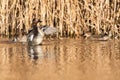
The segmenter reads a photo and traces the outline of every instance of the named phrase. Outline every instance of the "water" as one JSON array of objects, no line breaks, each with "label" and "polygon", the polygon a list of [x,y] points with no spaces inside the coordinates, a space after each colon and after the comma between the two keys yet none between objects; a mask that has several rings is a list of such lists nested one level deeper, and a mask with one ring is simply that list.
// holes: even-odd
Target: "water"
[{"label": "water", "polygon": [[62,39],[64,40],[59,40],[55,41],[55,40],[48,41],[44,41],[42,46],[32,46],[28,47],[27,44],[15,43],[13,43],[5,41],[1,41],[0,44],[0,80],[119,80],[120,78],[120,41],[115,40],[105,41],[92,41],[80,39],[75,39],[77,40],[71,39]]}]

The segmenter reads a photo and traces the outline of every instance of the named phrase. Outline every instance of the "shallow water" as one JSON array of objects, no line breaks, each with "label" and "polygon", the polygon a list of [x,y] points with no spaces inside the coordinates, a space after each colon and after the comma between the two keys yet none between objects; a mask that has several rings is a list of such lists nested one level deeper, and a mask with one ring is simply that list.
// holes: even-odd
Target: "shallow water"
[{"label": "shallow water", "polygon": [[5,41],[1,41],[0,44],[0,80],[120,80],[120,41],[115,40],[105,41],[94,41],[79,39],[76,40],[72,39],[65,39],[61,40],[57,40],[55,41],[53,40],[49,41],[45,41],[44,40],[43,45],[37,46],[29,46],[29,48],[26,44],[18,43],[13,43]]}]

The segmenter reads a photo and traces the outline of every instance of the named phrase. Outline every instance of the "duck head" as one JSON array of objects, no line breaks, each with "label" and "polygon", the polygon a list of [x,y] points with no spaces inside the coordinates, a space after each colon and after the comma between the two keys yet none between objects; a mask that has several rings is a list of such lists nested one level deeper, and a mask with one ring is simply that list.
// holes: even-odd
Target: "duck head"
[{"label": "duck head", "polygon": [[32,27],[36,27],[39,22],[41,23],[42,21],[40,19],[34,18],[32,21]]}]

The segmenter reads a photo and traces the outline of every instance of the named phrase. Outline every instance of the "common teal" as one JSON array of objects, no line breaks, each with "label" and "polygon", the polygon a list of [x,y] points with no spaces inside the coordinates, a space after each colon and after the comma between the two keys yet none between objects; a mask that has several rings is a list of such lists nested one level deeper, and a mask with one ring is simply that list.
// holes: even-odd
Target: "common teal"
[{"label": "common teal", "polygon": [[102,41],[106,41],[110,39],[110,35],[106,33],[104,33],[97,35],[93,34],[89,32],[90,33],[86,33],[83,35],[85,39],[95,40]]},{"label": "common teal", "polygon": [[20,37],[16,37],[16,35],[13,39],[14,42],[18,42],[16,41],[21,42],[27,42],[29,46],[30,45],[37,45],[41,44],[45,35],[50,35],[56,33],[58,31],[57,28],[48,26],[47,25],[41,26],[36,25],[40,22],[43,22],[40,20],[35,18],[34,20],[33,18],[32,25],[31,30],[30,28],[27,34],[25,32],[25,35],[23,31],[20,32],[22,32],[22,36]]},{"label": "common teal", "polygon": [[28,45],[38,45],[42,43],[44,36],[44,35],[48,35],[53,34],[57,32],[57,28],[53,27],[50,27],[46,25],[42,26],[37,26],[38,22],[42,22],[39,20],[35,20],[32,27],[28,32],[27,41],[28,41]]}]

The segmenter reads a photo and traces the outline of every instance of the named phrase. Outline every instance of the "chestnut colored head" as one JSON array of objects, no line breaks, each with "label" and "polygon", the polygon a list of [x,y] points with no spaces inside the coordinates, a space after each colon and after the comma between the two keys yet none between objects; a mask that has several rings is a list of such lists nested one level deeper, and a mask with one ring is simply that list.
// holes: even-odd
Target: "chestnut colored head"
[{"label": "chestnut colored head", "polygon": [[37,27],[37,23],[38,23],[41,22],[39,23],[43,22],[39,19],[35,18],[32,20],[32,27]]}]

